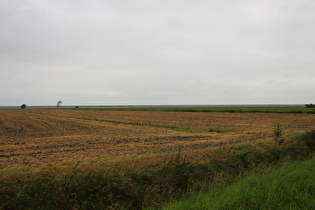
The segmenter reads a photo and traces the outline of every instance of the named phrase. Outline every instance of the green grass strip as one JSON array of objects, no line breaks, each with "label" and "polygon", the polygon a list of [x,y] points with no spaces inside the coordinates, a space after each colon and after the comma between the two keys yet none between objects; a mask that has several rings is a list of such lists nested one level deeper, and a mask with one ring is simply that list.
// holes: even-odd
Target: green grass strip
[{"label": "green grass strip", "polygon": [[315,114],[315,108],[306,108],[302,106],[246,106],[230,106],[222,107],[224,106],[212,107],[194,107],[196,106],[188,107],[180,107],[182,106],[174,107],[165,107],[161,106],[151,107],[131,107],[125,106],[127,107],[122,107],[114,108],[116,107],[93,108],[81,108],[75,110],[96,110],[127,111],[163,111],[186,112],[227,112],[234,113],[232,112],[241,113],[247,113],[245,112],[254,113],[306,113]]},{"label": "green grass strip", "polygon": [[233,184],[204,193],[204,192],[199,193],[192,196],[189,199],[179,202],[171,204],[164,209],[246,209],[315,209],[315,158],[300,162],[296,162],[288,166],[285,166],[275,170],[268,174],[257,174],[251,175],[240,181]]}]

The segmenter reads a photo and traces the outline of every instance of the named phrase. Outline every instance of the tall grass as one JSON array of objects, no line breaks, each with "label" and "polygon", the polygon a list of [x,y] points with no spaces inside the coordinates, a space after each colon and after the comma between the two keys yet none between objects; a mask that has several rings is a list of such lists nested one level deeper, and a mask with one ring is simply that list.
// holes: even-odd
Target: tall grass
[{"label": "tall grass", "polygon": [[185,198],[190,193],[234,182],[250,172],[261,172],[265,169],[280,165],[284,162],[308,158],[314,152],[315,130],[288,139],[281,145],[277,145],[274,141],[258,142],[254,144],[242,144],[229,147],[222,147],[214,151],[217,155],[204,162],[192,162],[179,153],[164,159],[164,164],[159,162],[148,164],[118,165],[114,167],[104,167],[96,169],[87,169],[81,168],[79,163],[71,168],[70,172],[61,174],[43,171],[36,173],[18,173],[0,176],[0,209],[97,209],[140,209],[148,207],[161,207],[171,202]]},{"label": "tall grass", "polygon": [[194,195],[183,201],[173,203],[165,207],[166,210],[170,209],[246,209],[315,209],[315,203],[314,199],[315,191],[315,180],[314,176],[315,164],[315,157],[309,160],[301,162],[297,162],[287,166],[282,167],[266,174],[253,174],[248,176],[244,179],[235,183],[218,188],[210,190],[212,191],[196,193]]}]

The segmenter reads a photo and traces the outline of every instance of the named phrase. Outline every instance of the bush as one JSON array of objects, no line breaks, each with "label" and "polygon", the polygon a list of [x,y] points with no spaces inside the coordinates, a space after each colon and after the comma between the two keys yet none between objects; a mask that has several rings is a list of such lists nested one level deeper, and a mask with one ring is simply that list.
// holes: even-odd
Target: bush
[{"label": "bush", "polygon": [[302,144],[303,145],[307,147],[310,151],[314,151],[315,149],[315,130],[311,130],[313,131],[309,131],[302,135],[301,135],[299,140]]}]

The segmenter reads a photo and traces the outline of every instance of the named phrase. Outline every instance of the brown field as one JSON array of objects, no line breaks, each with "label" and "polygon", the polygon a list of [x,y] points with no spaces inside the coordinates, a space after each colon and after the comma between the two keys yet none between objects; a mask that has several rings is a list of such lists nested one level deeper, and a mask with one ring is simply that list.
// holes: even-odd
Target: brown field
[{"label": "brown field", "polygon": [[5,169],[24,166],[33,167],[56,164],[66,164],[70,162],[81,161],[91,162],[96,161],[108,161],[117,158],[128,158],[143,155],[163,154],[182,150],[187,151],[243,142],[268,139],[272,138],[274,126],[278,123],[282,125],[285,137],[298,132],[303,132],[315,128],[315,114],[287,114],[265,113],[225,113],[171,112],[137,111],[110,111],[78,110],[0,110],[0,169]]}]

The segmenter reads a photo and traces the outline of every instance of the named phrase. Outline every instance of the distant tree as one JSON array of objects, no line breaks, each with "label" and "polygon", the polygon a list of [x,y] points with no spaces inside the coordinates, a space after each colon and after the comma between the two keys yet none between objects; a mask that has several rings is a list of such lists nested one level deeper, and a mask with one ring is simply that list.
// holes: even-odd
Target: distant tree
[{"label": "distant tree", "polygon": [[58,101],[57,103],[57,107],[58,109],[61,105],[62,101]]},{"label": "distant tree", "polygon": [[308,108],[314,108],[315,106],[315,104],[314,106],[311,102],[311,104],[306,104],[305,107]]},{"label": "distant tree", "polygon": [[74,107],[77,109],[80,107],[78,106]]},{"label": "distant tree", "polygon": [[21,107],[21,109],[25,109],[26,108],[26,104],[22,104]]}]

